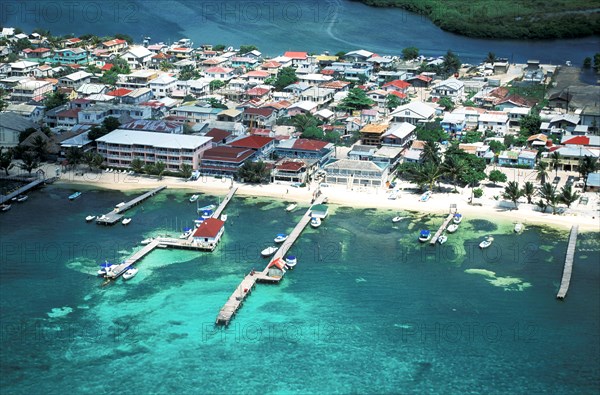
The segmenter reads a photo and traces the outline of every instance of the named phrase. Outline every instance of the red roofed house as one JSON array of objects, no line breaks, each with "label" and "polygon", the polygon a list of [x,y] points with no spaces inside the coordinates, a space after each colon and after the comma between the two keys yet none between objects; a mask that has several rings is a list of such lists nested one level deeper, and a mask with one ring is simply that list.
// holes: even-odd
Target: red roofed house
[{"label": "red roofed house", "polygon": [[255,87],[248,90],[244,93],[250,98],[268,98],[268,97],[270,93],[270,89],[264,88]]},{"label": "red roofed house", "polygon": [[225,67],[212,67],[207,69],[203,72],[209,77],[210,77],[222,80],[229,80],[233,78],[234,76],[233,71],[234,73],[234,69]]},{"label": "red roofed house", "polygon": [[281,63],[280,63],[276,61],[268,61],[263,63],[260,67],[261,69],[265,70],[270,73],[269,74],[273,75],[277,75],[278,72],[281,67]]},{"label": "red roofed house", "polygon": [[423,75],[418,75],[407,79],[407,83],[408,82],[413,86],[417,88],[425,88],[429,87],[433,79],[431,77]]},{"label": "red roofed house", "polygon": [[204,220],[192,235],[193,245],[212,250],[214,250],[218,244],[224,231],[224,221],[216,218],[209,218]]},{"label": "red roofed house", "polygon": [[302,183],[306,181],[307,175],[307,166],[305,162],[299,159],[283,159],[276,164],[273,173],[273,181],[282,181],[297,182]]},{"label": "red roofed house", "polygon": [[108,71],[112,69],[113,65],[114,64],[108,63],[107,63],[103,65],[100,70],[103,71]]},{"label": "red roofed house", "polygon": [[412,85],[407,82],[402,80],[394,80],[384,84],[382,88],[387,91],[395,91],[400,92],[406,94],[407,89]]},{"label": "red roofed house", "polygon": [[290,139],[280,142],[275,151],[279,157],[302,159],[309,159],[314,160],[319,164],[323,164],[329,160],[333,153],[334,149],[334,144],[318,140],[298,138],[300,139]]},{"label": "red roofed house", "polygon": [[203,155],[200,162],[199,170],[201,174],[218,175],[224,175],[236,177],[238,170],[246,160],[252,159],[256,152],[247,148],[224,146],[217,146],[204,151]]},{"label": "red roofed house", "polygon": [[232,135],[232,133],[223,129],[213,128],[205,134],[205,137],[212,137],[212,138],[213,147],[216,146],[227,144],[230,139],[231,139]]},{"label": "red roofed house", "polygon": [[289,52],[285,52],[283,56],[291,59],[292,61],[292,66],[295,67],[302,67],[302,68],[306,67],[310,65],[312,61],[312,58],[308,56],[308,52],[299,52],[287,51]]},{"label": "red roofed house", "polygon": [[274,150],[275,144],[275,140],[274,138],[256,135],[251,135],[231,142],[229,144],[231,147],[244,148],[250,149],[256,152],[256,156],[259,157],[265,156],[269,154]]},{"label": "red roofed house", "polygon": [[78,123],[78,114],[81,110],[81,108],[74,108],[62,111],[61,111],[56,114],[57,121],[56,126],[61,127],[70,128],[74,126]]},{"label": "red roofed house", "polygon": [[124,88],[119,88],[114,90],[113,90],[106,93],[107,95],[115,97],[121,97],[125,96],[131,92],[132,92],[132,90]]},{"label": "red roofed house", "polygon": [[281,258],[277,258],[270,262],[268,266],[267,267],[267,275],[278,279],[282,277],[285,273],[286,272],[285,265],[285,261]]},{"label": "red roofed house", "polygon": [[271,108],[253,108],[249,107],[244,109],[243,118],[243,123],[247,126],[262,128],[270,127],[274,124],[276,119],[276,115],[275,111]]},{"label": "red roofed house", "polygon": [[115,53],[120,51],[128,46],[128,45],[127,41],[120,39],[114,39],[102,43],[102,47],[112,53]]},{"label": "red roofed house", "polygon": [[260,84],[264,83],[266,79],[272,76],[268,71],[254,70],[255,71],[250,71],[245,74],[240,77],[247,80],[249,84]]}]

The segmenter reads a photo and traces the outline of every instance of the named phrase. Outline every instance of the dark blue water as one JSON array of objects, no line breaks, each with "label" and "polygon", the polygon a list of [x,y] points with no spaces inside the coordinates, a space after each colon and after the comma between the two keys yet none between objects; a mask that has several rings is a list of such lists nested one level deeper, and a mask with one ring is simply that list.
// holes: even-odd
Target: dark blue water
[{"label": "dark blue water", "polygon": [[[580,234],[571,289],[563,303],[554,299],[560,282],[568,233],[543,227],[527,227],[521,236],[514,235],[511,224],[485,218],[467,218],[444,246],[432,247],[415,242],[419,229],[436,227],[443,217],[402,212],[408,219],[394,226],[389,219],[398,212],[330,206],[331,214],[318,229],[307,228],[291,251],[298,256],[299,264],[279,285],[258,285],[227,330],[216,330],[213,324],[218,311],[247,271],[267,264],[258,253],[278,233],[290,231],[303,211],[285,212],[286,202],[235,197],[226,210],[229,216],[223,241],[214,254],[158,249],[139,262],[140,273],[133,279],[103,288],[94,273],[103,259],[118,260],[131,254],[142,238],[159,234],[176,234],[194,218],[195,206],[187,201],[191,193],[167,189],[130,212],[133,220],[129,226],[102,227],[84,222],[85,215],[107,211],[116,203],[132,197],[117,191],[85,190],[81,198],[70,203],[67,197],[74,189],[59,184],[31,194],[30,199],[0,216],[0,307],[2,328],[0,345],[0,389],[7,394],[110,393],[315,393],[463,393],[596,393],[600,382],[600,247],[597,234]],[[483,252],[476,245],[489,233],[496,237],[493,246]],[[201,195],[200,205],[216,202],[216,197]]]},{"label": "dark blue water", "polygon": [[362,48],[382,54],[399,54],[404,47],[415,46],[425,55],[440,55],[451,49],[460,55],[463,62],[481,62],[490,51],[501,57],[506,57],[517,63],[532,59],[561,64],[568,59],[577,65],[600,48],[599,36],[570,40],[523,41],[519,40],[486,40],[467,38],[442,31],[425,18],[399,9],[372,8],[359,3],[340,0],[323,1],[313,0],[281,1],[277,0],[255,1],[162,0],[82,1],[77,2],[61,1],[41,2],[36,0],[2,3],[0,7],[0,23],[7,26],[14,25],[28,30],[38,27],[49,29],[53,34],[86,34],[109,35],[117,32],[129,34],[140,43],[145,35],[152,37],[152,41],[174,42],[183,37],[191,38],[197,46],[204,43],[234,45],[253,44],[266,54],[275,55],[287,50],[318,52],[327,50],[333,53]]}]

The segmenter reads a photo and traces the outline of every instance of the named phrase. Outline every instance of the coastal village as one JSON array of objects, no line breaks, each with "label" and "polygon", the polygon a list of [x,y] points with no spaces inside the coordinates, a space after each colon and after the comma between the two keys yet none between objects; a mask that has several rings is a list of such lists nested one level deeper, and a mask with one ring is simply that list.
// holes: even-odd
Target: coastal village
[{"label": "coastal village", "polygon": [[[0,168],[7,176],[33,174],[42,162],[57,163],[65,170],[86,164],[89,169],[194,179],[204,176],[234,179],[241,182],[283,184],[295,188],[338,186],[352,191],[368,188],[389,190],[391,200],[399,189],[436,192],[442,180],[453,187],[470,187],[472,205],[483,195],[482,182],[506,187],[494,193],[494,199],[535,204],[546,213],[586,203],[600,187],[599,87],[578,82],[579,66],[542,64],[536,59],[520,65],[490,53],[479,65],[462,64],[452,50],[437,58],[419,56],[417,48],[405,48],[400,55],[377,54],[363,49],[333,55],[291,51],[269,58],[253,46],[196,45],[186,38],[170,45],[145,40],[137,45],[127,36],[111,37],[104,41],[95,36],[60,38],[3,27],[0,36],[2,108],[0,115]],[[515,176],[528,170],[537,176],[520,183]]]}]

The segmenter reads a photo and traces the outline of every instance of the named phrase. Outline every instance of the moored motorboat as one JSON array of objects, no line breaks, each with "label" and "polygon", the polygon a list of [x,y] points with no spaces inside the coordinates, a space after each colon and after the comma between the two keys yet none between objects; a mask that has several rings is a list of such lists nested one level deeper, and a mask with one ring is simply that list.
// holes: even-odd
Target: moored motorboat
[{"label": "moored motorboat", "polygon": [[27,200],[28,198],[28,196],[26,195],[19,195],[16,200],[18,202],[23,202]]},{"label": "moored motorboat", "polygon": [[392,221],[394,223],[400,222],[404,217],[398,216],[397,216],[393,218]]},{"label": "moored motorboat", "polygon": [[441,235],[441,237],[440,235],[437,241],[440,244],[444,244],[448,239],[449,238],[445,235]]},{"label": "moored motorboat", "polygon": [[74,194],[69,195],[68,199],[70,200],[74,200],[81,196],[82,192],[76,191],[78,192],[72,193]]},{"label": "moored motorboat", "polygon": [[190,237],[194,230],[190,228],[184,228],[184,232],[178,237],[181,239],[186,239]]},{"label": "moored motorboat", "polygon": [[203,210],[201,216],[201,218],[206,219],[211,218],[213,215],[213,210],[211,209],[207,209],[209,210]]},{"label": "moored motorboat", "polygon": [[105,276],[107,273],[107,269],[111,267],[113,265],[107,261],[106,261],[100,265],[100,269],[96,273],[100,276]]},{"label": "moored motorboat", "polygon": [[288,235],[284,234],[278,234],[274,240],[275,243],[281,243],[287,239],[288,237]]},{"label": "moored motorboat", "polygon": [[195,220],[194,221],[195,225],[198,226],[204,222],[204,218],[200,218],[202,217],[199,218]]},{"label": "moored motorboat", "polygon": [[522,223],[516,223],[514,227],[514,231],[515,233],[519,233],[522,232],[524,227]]},{"label": "moored motorboat", "polygon": [[126,271],[123,274],[123,278],[124,280],[128,280],[135,276],[138,273],[139,269],[132,267],[128,267]]},{"label": "moored motorboat", "polygon": [[193,195],[189,198],[190,203],[191,202],[195,202],[199,197],[199,195],[195,194]]},{"label": "moored motorboat", "polygon": [[448,233],[452,233],[456,232],[459,226],[456,224],[450,224],[446,229],[446,230]]},{"label": "moored motorboat", "polygon": [[226,222],[228,218],[228,215],[226,214],[222,214],[220,218],[223,222]]},{"label": "moored motorboat", "polygon": [[133,219],[129,218],[126,218],[122,220],[122,224],[124,225],[128,225],[131,221]]},{"label": "moored motorboat", "polygon": [[292,204],[291,204],[286,207],[286,211],[289,212],[293,211],[297,206],[298,205],[294,203]]},{"label": "moored motorboat", "polygon": [[428,230],[421,230],[419,236],[418,240],[421,242],[426,242],[431,239],[431,232]]},{"label": "moored motorboat", "polygon": [[453,219],[453,223],[458,224],[460,224],[462,220],[462,215],[459,213],[455,213]]},{"label": "moored motorboat", "polygon": [[297,259],[295,256],[291,255],[290,255],[286,257],[285,261],[286,263],[286,267],[289,269],[293,269],[294,267],[297,263]]},{"label": "moored motorboat", "polygon": [[199,213],[203,212],[207,210],[213,210],[217,207],[213,204],[198,208],[197,211]]},{"label": "moored motorboat", "polygon": [[278,247],[274,246],[270,246],[261,251],[261,255],[264,257],[266,257],[270,256],[275,253],[278,249]]},{"label": "moored motorboat", "polygon": [[141,241],[140,244],[145,245],[149,244],[155,239],[151,237],[149,238],[147,238]]},{"label": "moored motorboat", "polygon": [[483,249],[488,248],[492,243],[494,239],[492,236],[489,236],[485,239],[487,240],[482,241],[479,245],[480,248]]},{"label": "moored motorboat", "polygon": [[318,228],[321,224],[321,219],[316,217],[312,217],[310,223],[311,227],[316,228]]},{"label": "moored motorboat", "polygon": [[421,195],[420,200],[420,201],[425,202],[431,197],[432,193],[431,191],[428,191]]},{"label": "moored motorboat", "polygon": [[12,207],[11,204],[3,204],[0,206],[0,210],[3,212],[6,212],[7,211]]},{"label": "moored motorboat", "polygon": [[86,216],[85,220],[87,221],[85,222],[90,222],[94,220],[97,217],[94,215],[88,215],[89,216]]}]

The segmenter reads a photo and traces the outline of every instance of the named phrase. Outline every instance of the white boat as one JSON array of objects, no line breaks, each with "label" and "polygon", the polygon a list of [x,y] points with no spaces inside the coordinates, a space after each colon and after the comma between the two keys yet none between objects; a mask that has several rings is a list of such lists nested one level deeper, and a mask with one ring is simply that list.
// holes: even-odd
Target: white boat
[{"label": "white boat", "polygon": [[288,235],[284,234],[278,234],[274,240],[275,243],[281,243],[285,241],[288,237]]},{"label": "white boat", "polygon": [[514,227],[514,231],[515,233],[519,233],[523,231],[523,227],[524,228],[522,223],[516,223]]},{"label": "white boat", "polygon": [[316,217],[312,217],[310,223],[310,225],[314,228],[318,228],[321,224],[321,219]]},{"label": "white boat", "polygon": [[214,214],[212,209],[207,209],[209,210],[203,210],[201,216],[202,219],[207,219],[212,217],[213,215]]},{"label": "white boat", "polygon": [[445,235],[441,235],[438,239],[439,240],[437,240],[439,244],[444,244],[448,239],[449,238]]},{"label": "white boat", "polygon": [[104,261],[106,262],[102,264],[101,263],[100,268],[97,272],[98,275],[100,276],[104,276],[108,273],[107,272],[112,265],[112,264],[107,261]]},{"label": "white boat", "polygon": [[74,200],[81,196],[82,192],[76,191],[78,192],[76,192],[72,194],[67,198],[70,200]]},{"label": "white boat", "polygon": [[447,227],[446,231],[449,233],[453,233],[457,231],[459,226],[456,224],[451,224]]},{"label": "white boat", "polygon": [[141,241],[140,244],[145,245],[149,244],[155,239],[151,237],[152,238],[147,238]]},{"label": "white boat", "polygon": [[297,204],[291,204],[286,207],[286,211],[289,212],[293,211],[297,206]]},{"label": "white boat", "polygon": [[431,232],[428,230],[421,230],[419,236],[418,240],[421,242],[426,242],[430,240],[431,238]]},{"label": "white boat", "polygon": [[226,222],[228,218],[228,215],[226,214],[222,214],[220,218],[223,222]]},{"label": "white boat", "polygon": [[264,257],[267,257],[273,255],[278,249],[278,247],[274,246],[270,246],[261,251],[261,255]]},{"label": "white boat", "polygon": [[0,206],[0,210],[3,212],[4,212],[8,211],[11,207],[11,204],[3,204]]},{"label": "white boat", "polygon": [[217,207],[213,204],[202,207],[198,208],[197,207],[197,212],[200,213],[209,210],[213,210]]},{"label": "white boat", "polygon": [[16,202],[23,202],[27,200],[28,198],[28,196],[26,195],[19,195],[16,200],[18,201]]},{"label": "white boat", "polygon": [[289,255],[291,256],[287,256],[285,260],[286,264],[286,267],[289,269],[293,269],[293,267],[297,264],[297,260],[295,256]]},{"label": "white boat", "polygon": [[139,269],[132,267],[128,267],[124,274],[123,273],[123,278],[124,280],[128,280],[135,276],[138,273]]},{"label": "white boat", "polygon": [[204,218],[199,218],[195,220],[194,221],[195,225],[198,226],[204,222]]},{"label": "white boat", "polygon": [[485,239],[487,240],[482,241],[479,245],[480,248],[483,249],[488,248],[492,243],[494,239],[492,236],[489,236]]},{"label": "white boat", "polygon": [[191,202],[195,202],[199,197],[199,195],[195,194],[191,196],[189,200]]},{"label": "white boat", "polygon": [[85,220],[87,221],[85,222],[90,222],[94,220],[97,217],[94,215],[88,215],[89,216],[86,216]]},{"label": "white boat", "polygon": [[397,216],[393,218],[392,221],[394,223],[400,222],[403,218],[404,220],[404,217],[398,216]]},{"label": "white boat", "polygon": [[117,209],[125,205],[125,202],[121,202],[115,206],[115,209]]},{"label": "white boat", "polygon": [[122,224],[124,225],[128,225],[131,221],[133,219],[129,218],[126,218],[122,220]]},{"label": "white boat", "polygon": [[185,228],[183,233],[178,237],[181,239],[186,239],[190,237],[194,230],[190,228]]},{"label": "white boat", "polygon": [[430,197],[431,197],[432,193],[431,191],[428,191],[421,195],[420,200],[420,201],[425,202],[427,202]]},{"label": "white boat", "polygon": [[169,247],[165,244],[158,244],[157,247],[160,248],[164,248],[162,249]]},{"label": "white boat", "polygon": [[460,224],[462,220],[462,215],[458,213],[455,213],[453,219],[453,223],[458,224]]}]

